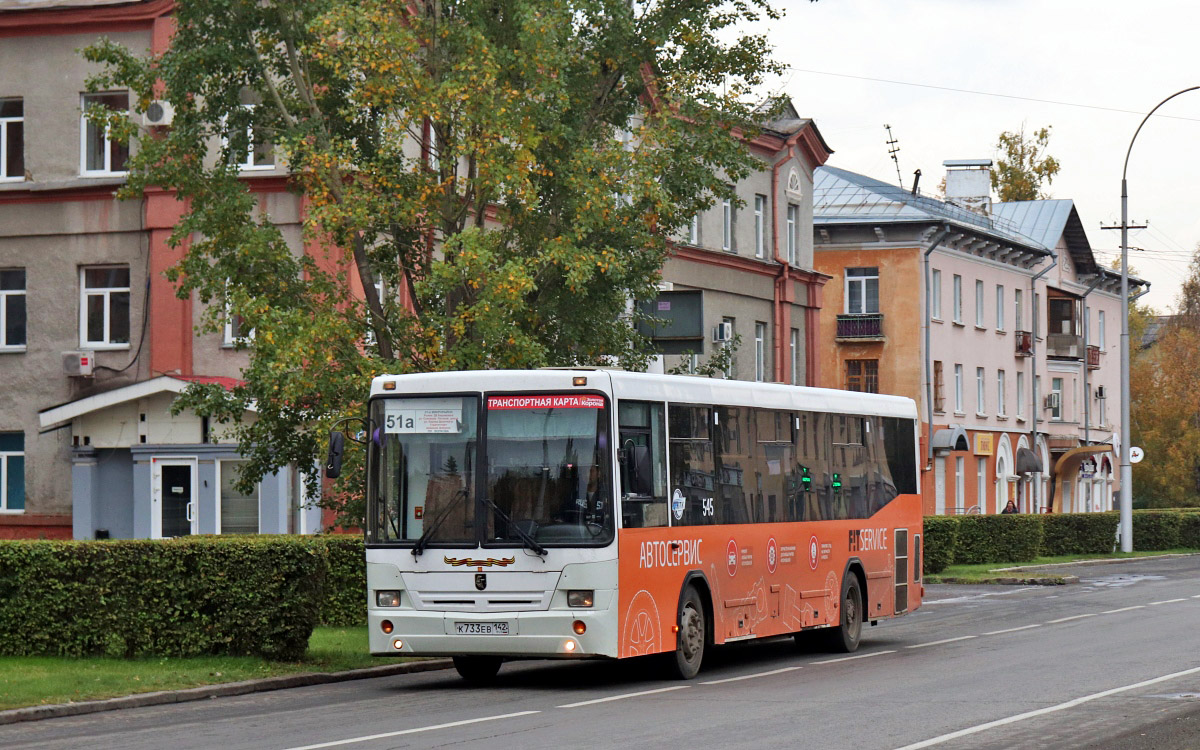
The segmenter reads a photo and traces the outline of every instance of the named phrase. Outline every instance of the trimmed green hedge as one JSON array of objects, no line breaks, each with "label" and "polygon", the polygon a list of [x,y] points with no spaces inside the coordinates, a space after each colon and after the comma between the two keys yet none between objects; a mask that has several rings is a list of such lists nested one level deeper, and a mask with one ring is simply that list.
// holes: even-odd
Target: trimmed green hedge
[{"label": "trimmed green hedge", "polygon": [[328,566],[327,546],[305,537],[195,537],[169,541],[3,541],[0,549],[0,654],[82,656],[89,655],[132,656],[255,655],[278,661],[302,657],[321,612]]},{"label": "trimmed green hedge", "polygon": [[1200,548],[1200,512],[1186,512],[1181,519],[1180,534],[1179,543],[1181,547],[1190,548]]},{"label": "trimmed green hedge", "polygon": [[1175,512],[1142,511],[1133,515],[1133,538],[1134,548],[1138,550],[1162,550],[1180,547],[1180,535],[1182,514]]},{"label": "trimmed green hedge", "polygon": [[924,517],[923,524],[923,569],[925,573],[939,573],[951,564],[956,546],[959,526],[955,517],[939,516]]},{"label": "trimmed green hedge", "polygon": [[958,517],[959,526],[957,542],[954,552],[954,563],[967,564],[997,562],[1019,562],[1032,560],[1039,555],[1043,539],[1043,527],[1039,516],[1014,515],[970,515]]},{"label": "trimmed green hedge", "polygon": [[1083,554],[1105,554],[1112,553],[1116,547],[1116,534],[1119,521],[1119,514],[1115,512],[1103,513],[1053,514],[1041,516],[1044,529],[1043,544],[1041,554],[1045,556],[1053,556]]},{"label": "trimmed green hedge", "polygon": [[328,562],[328,570],[320,620],[322,624],[343,627],[366,624],[367,594],[364,540],[358,535],[328,535],[317,538],[325,546]]}]

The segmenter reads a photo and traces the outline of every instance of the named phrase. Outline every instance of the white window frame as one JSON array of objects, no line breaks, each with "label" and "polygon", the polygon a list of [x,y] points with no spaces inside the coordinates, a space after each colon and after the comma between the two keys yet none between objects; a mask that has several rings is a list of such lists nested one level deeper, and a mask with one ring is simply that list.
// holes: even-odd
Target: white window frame
[{"label": "white window frame", "polygon": [[[223,498],[222,493],[222,473],[224,464],[248,463],[248,459],[218,459],[214,461],[215,467],[215,477],[214,482],[215,490],[215,534],[221,534],[225,533],[222,528]],[[262,533],[262,513],[261,509],[262,493],[262,483],[258,482],[255,487],[256,507],[258,522],[258,528],[256,533]]]},{"label": "white window frame", "polygon": [[7,318],[8,298],[19,296],[25,298],[26,309],[25,316],[26,321],[25,339],[28,343],[28,325],[29,321],[27,292],[28,286],[28,273],[26,268],[0,268],[0,271],[26,271],[25,285],[21,290],[14,289],[8,290],[0,288],[0,352],[18,353],[27,351],[27,344],[8,344],[7,339]]},{"label": "white window frame", "polygon": [[1017,288],[1014,291],[1014,315],[1015,313],[1014,326],[1015,330],[1024,331],[1023,289]]},{"label": "white window frame", "polygon": [[975,280],[975,294],[976,298],[975,303],[975,323],[976,327],[985,328],[985,286],[983,280]]},{"label": "white window frame", "polygon": [[1064,400],[1065,378],[1055,377],[1051,379],[1051,388],[1050,393],[1059,393],[1058,403],[1059,405],[1057,409],[1052,408],[1050,421],[1064,421]]},{"label": "white window frame", "polygon": [[[844,272],[844,314],[866,315],[871,314],[878,314],[880,310],[867,310],[866,286],[868,281],[872,279],[876,281],[877,289],[876,302],[879,306],[879,287],[880,275],[877,267],[874,275],[849,276],[849,267]],[[857,294],[861,309],[857,310],[852,309],[853,294]],[[853,287],[858,287],[857,292],[853,291]]]},{"label": "white window frame", "polygon": [[1003,417],[1007,417],[1006,406],[1006,372],[1002,369],[997,369],[997,416]]},{"label": "white window frame", "polygon": [[964,414],[963,407],[963,380],[964,374],[963,369],[963,365],[956,363],[954,366],[955,382],[955,413],[960,415]]},{"label": "white window frame", "polygon": [[790,335],[791,379],[791,384],[798,385],[798,364],[799,342],[799,329],[792,328]]},{"label": "white window frame", "polygon": [[952,314],[954,323],[963,324],[962,315],[962,276],[954,273],[952,281],[953,305]]},{"label": "white window frame", "polygon": [[1016,415],[1018,419],[1023,419],[1025,414],[1024,407],[1024,390],[1025,372],[1018,370],[1016,374]]},{"label": "white window frame", "polygon": [[105,127],[104,136],[104,168],[99,170],[88,170],[87,163],[88,127],[95,127],[85,115],[89,99],[94,97],[124,93],[127,99],[126,112],[128,112],[128,99],[129,93],[125,91],[112,91],[81,94],[80,137],[80,175],[84,177],[98,177],[123,176],[127,174],[127,169],[113,170],[111,162],[112,158],[112,142],[109,138],[108,128]]},{"label": "white window frame", "polygon": [[[253,129],[253,125],[247,125],[247,132],[248,145],[246,153],[242,155],[243,158],[233,163],[241,172],[256,171],[270,171],[276,168],[274,146],[271,147],[269,164],[254,164],[255,144]],[[248,110],[252,113],[257,105],[253,104],[242,104],[241,107]],[[226,147],[229,147],[229,140],[227,136],[224,140]]]},{"label": "white window frame", "polygon": [[955,457],[955,514],[962,514],[965,509],[965,458],[960,455]]},{"label": "white window frame", "polygon": [[795,204],[788,203],[787,207],[786,218],[786,229],[787,235],[786,240],[787,258],[788,264],[795,265],[797,262],[798,238],[798,233],[799,219],[798,221],[799,207]]},{"label": "white window frame", "polygon": [[[731,335],[731,339],[721,344],[722,348],[729,348],[732,344],[732,338],[736,333],[736,319],[732,317],[723,317],[721,322],[729,324],[729,328]],[[733,379],[736,374],[736,351],[730,359],[728,364],[724,371],[724,377],[727,379]]]},{"label": "white window frame", "polygon": [[[9,509],[8,480],[11,464],[9,459],[18,457],[24,459],[26,455],[24,447],[21,451],[0,451],[0,514],[24,514],[28,505],[28,489],[25,485],[25,478],[23,469],[21,481],[24,493],[24,507],[17,509]],[[10,431],[15,433],[18,431]]]},{"label": "white window frame", "polygon": [[756,322],[755,327],[755,378],[756,382],[764,382],[765,378],[765,350],[766,324],[762,322]]},{"label": "white window frame", "polygon": [[1004,294],[1004,286],[1000,284],[996,284],[996,323],[995,327],[997,331],[1005,331]]},{"label": "white window frame", "polygon": [[1102,309],[1097,311],[1098,315],[1097,325],[1098,343],[1099,351],[1106,351],[1105,339],[1106,329],[1105,313]]},{"label": "white window frame", "polygon": [[724,199],[722,203],[722,219],[723,223],[722,246],[722,250],[729,252],[733,252],[732,204],[730,199]]},{"label": "white window frame", "polygon": [[930,296],[931,294],[931,318],[934,320],[942,320],[941,279],[941,270],[932,268]]},{"label": "white window frame", "polygon": [[754,215],[755,227],[755,257],[761,259],[765,257],[765,242],[766,228],[765,224],[766,212],[766,196],[755,194],[755,201]]},{"label": "white window frame", "polygon": [[[23,106],[24,102],[21,97],[0,97],[0,100],[15,100],[21,102],[22,110],[22,115],[18,116],[0,117],[0,182],[21,182],[25,180],[24,172],[17,176],[7,176],[8,168],[7,158],[8,154],[8,131],[9,125],[19,123],[24,126]],[[25,139],[24,134],[24,127],[22,127],[23,132],[21,145],[22,155],[24,154]]]},{"label": "white window frame", "polygon": [[986,371],[984,367],[976,367],[977,393],[977,403],[976,414],[979,416],[986,416]]},{"label": "white window frame", "polygon": [[985,513],[986,505],[987,469],[987,461],[986,457],[976,457],[977,489],[977,505],[981,514]]},{"label": "white window frame", "polygon": [[[130,328],[129,337],[132,341],[133,327],[133,297],[130,286],[122,287],[105,287],[87,288],[86,283],[86,272],[90,270],[102,270],[123,268],[130,271],[129,266],[125,264],[112,264],[108,265],[84,266],[79,267],[79,334],[80,348],[98,350],[126,350],[130,348],[130,342],[112,343],[111,318],[111,298],[113,294],[123,292],[129,294]],[[88,308],[87,299],[91,296],[102,296],[104,300],[103,340],[88,340]],[[132,271],[130,281],[132,285]]]},{"label": "white window frame", "polygon": [[694,246],[699,246],[700,242],[700,219],[699,212],[692,217],[689,226],[688,243]]}]

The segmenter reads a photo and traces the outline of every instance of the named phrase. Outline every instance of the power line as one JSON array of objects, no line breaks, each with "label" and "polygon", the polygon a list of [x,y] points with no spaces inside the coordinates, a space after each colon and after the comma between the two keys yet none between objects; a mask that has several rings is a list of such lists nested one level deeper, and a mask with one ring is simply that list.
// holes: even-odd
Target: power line
[{"label": "power line", "polygon": [[[1144,112],[1124,109],[1056,100],[1037,98],[929,84],[887,79],[786,66],[790,70],[797,72],[853,79],[961,93],[1066,106],[1128,114],[1143,115]],[[1160,114],[1156,116],[1161,118],[1200,122],[1200,118],[1197,118]]]}]

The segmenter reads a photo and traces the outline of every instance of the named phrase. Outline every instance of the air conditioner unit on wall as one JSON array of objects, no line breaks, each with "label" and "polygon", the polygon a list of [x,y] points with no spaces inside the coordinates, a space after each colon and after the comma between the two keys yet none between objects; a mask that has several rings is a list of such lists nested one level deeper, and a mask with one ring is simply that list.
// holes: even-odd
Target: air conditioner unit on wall
[{"label": "air conditioner unit on wall", "polygon": [[1044,408],[1053,410],[1061,407],[1061,393],[1057,392],[1053,392],[1048,394],[1047,394],[1044,400]]},{"label": "air conditioner unit on wall", "polygon": [[93,377],[95,358],[95,351],[70,351],[62,353],[62,361],[64,374],[76,377]]},{"label": "air conditioner unit on wall", "polygon": [[1101,385],[1096,387],[1095,396],[1098,399],[1105,399],[1107,394],[1105,386]]},{"label": "air conditioner unit on wall", "polygon": [[153,100],[148,107],[143,117],[144,124],[148,127],[159,127],[172,125],[174,112],[173,106],[168,101],[162,100]]},{"label": "air conditioner unit on wall", "polygon": [[733,328],[731,322],[725,321],[714,327],[713,334],[713,341],[719,343],[731,341],[733,337]]}]

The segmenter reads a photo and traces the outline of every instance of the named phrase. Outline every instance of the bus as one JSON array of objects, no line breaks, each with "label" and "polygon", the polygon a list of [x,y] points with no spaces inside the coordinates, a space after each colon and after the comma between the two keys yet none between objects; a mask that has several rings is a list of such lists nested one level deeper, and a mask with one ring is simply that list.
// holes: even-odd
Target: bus
[{"label": "bus", "polygon": [[[479,371],[379,376],[372,383],[366,419],[366,567],[370,652],[382,656],[451,656],[460,675],[471,681],[492,679],[506,659],[620,659],[657,654],[670,675],[692,679],[713,645],[816,631],[834,650],[855,651],[865,624],[911,612],[922,603],[917,407],[908,398],[783,385],[597,369],[546,369],[531,371]],[[339,473],[342,435],[333,433],[327,474]]]}]

